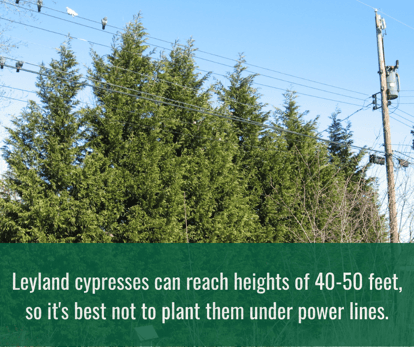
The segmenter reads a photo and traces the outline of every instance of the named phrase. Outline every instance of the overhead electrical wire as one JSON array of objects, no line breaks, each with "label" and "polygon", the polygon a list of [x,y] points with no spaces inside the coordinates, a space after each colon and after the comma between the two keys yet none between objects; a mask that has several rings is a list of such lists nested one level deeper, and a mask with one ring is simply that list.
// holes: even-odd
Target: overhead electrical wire
[{"label": "overhead electrical wire", "polygon": [[27,99],[26,101],[24,100],[19,99],[5,96],[1,95],[0,94],[0,98],[3,98],[12,100],[22,102],[27,103]]},{"label": "overhead electrical wire", "polygon": [[[190,136],[196,138],[207,140],[220,142],[231,143],[231,142],[224,140],[211,138],[200,136],[195,135],[190,133],[185,133],[172,130],[163,128],[159,128],[155,126],[151,125],[145,125],[143,124],[130,121],[122,121],[111,119],[110,120],[106,120],[113,123],[128,124],[134,124],[143,127],[165,131],[172,133],[181,134],[186,136]],[[0,98],[4,98],[22,102],[27,104],[27,101],[4,96],[0,96]],[[268,150],[265,148],[256,146],[252,146],[252,147],[259,148],[264,150]],[[160,121],[164,121],[166,119],[160,119]]]},{"label": "overhead electrical wire", "polygon": [[399,111],[413,118],[414,118],[414,116],[400,109],[399,110]]},{"label": "overhead electrical wire", "polygon": [[37,94],[37,92],[23,89],[18,88],[9,86],[1,85],[0,84],[0,88],[7,88],[21,91],[29,93],[32,93]]},{"label": "overhead electrical wire", "polygon": [[[300,92],[295,92],[300,95],[301,95],[320,99],[330,101],[332,101],[344,104],[355,106],[360,106],[360,105],[347,102],[341,101],[336,100],[322,97],[308,94]],[[273,89],[279,90],[286,91],[286,88],[281,88],[256,82],[253,83],[256,85],[261,86]],[[213,72],[210,72],[206,70],[200,69],[198,68],[197,70],[219,76],[227,78],[228,76],[221,74]],[[365,100],[363,99],[357,99],[360,100]]]},{"label": "overhead electrical wire", "polygon": [[[166,100],[174,102],[178,102],[176,100],[171,99],[145,92],[137,91],[133,89],[121,86],[106,82],[104,82],[91,78],[81,77],[98,83],[102,83],[121,88],[131,91],[136,92],[143,94],[149,95],[155,97],[160,97]],[[198,106],[178,101],[180,103],[184,104],[183,105],[200,108],[200,109],[204,110],[206,110]],[[58,71],[64,73],[68,73],[66,72],[58,69],[54,69],[43,66],[43,68],[51,70]],[[29,63],[28,64],[42,68],[42,66],[37,64]],[[7,57],[8,59],[15,60],[16,62],[17,59]]]},{"label": "overhead electrical wire", "polygon": [[[105,120],[113,123],[126,124],[134,124],[139,126],[168,132],[177,134],[181,134],[187,136],[192,136],[193,138],[197,138],[205,140],[209,140],[218,142],[234,144],[233,142],[227,141],[220,138],[219,139],[202,136],[198,136],[191,133],[185,133],[167,129],[163,128],[159,128],[152,125],[143,125],[145,124],[129,121],[123,121],[111,119],[107,119]],[[242,146],[247,146],[263,150],[269,150],[269,148],[266,148],[249,144],[243,143]],[[5,96],[0,96],[0,98],[4,98],[13,100],[18,101],[23,103],[27,103],[29,101],[25,100],[17,99]],[[194,123],[178,120],[176,119],[175,121],[188,124],[195,125]],[[172,119],[158,118],[160,122],[171,120]],[[132,111],[126,111],[132,113],[137,113]],[[32,91],[28,91],[32,93],[37,93]],[[198,125],[202,122],[199,122]]]},{"label": "overhead electrical wire", "polygon": [[[96,45],[102,46],[108,48],[112,48],[111,46],[107,45],[84,39],[70,35],[71,36],[51,30],[37,27],[32,25],[15,21],[0,17],[0,18],[11,22],[41,30],[52,33],[69,38],[75,39],[86,42],[91,44]],[[263,77],[288,83],[323,92],[344,97],[349,98],[356,100],[365,100],[360,98],[350,96],[313,87],[298,83],[277,78],[273,76],[258,74]],[[320,97],[314,96],[307,94],[297,92],[300,94],[307,96],[314,97],[326,100],[331,101],[339,102],[344,104],[355,105],[351,103]],[[227,67],[234,68],[234,66],[217,62],[207,59],[200,57],[195,58],[215,63]],[[151,44],[150,45],[171,51],[172,49],[167,48]],[[253,74],[257,74],[256,72],[247,70],[245,71]],[[255,84],[261,84],[255,82]],[[262,84],[261,85],[265,86],[270,87]]]},{"label": "overhead electrical wire", "polygon": [[[0,85],[0,89],[3,88],[5,88],[12,89],[29,93],[36,94],[38,95],[38,92],[30,90],[27,90],[9,86]],[[200,122],[197,123],[184,121],[176,119],[176,121],[182,123],[195,125],[193,124],[200,124]],[[137,111],[131,111],[123,110],[123,112],[132,113],[132,114],[136,114],[139,112]],[[79,103],[86,104],[84,105],[90,106],[90,104],[79,100]],[[116,111],[119,109],[115,108],[111,108],[112,111]],[[18,101],[24,102],[28,102],[27,101],[15,99]],[[167,119],[163,118],[159,120],[169,120]]]},{"label": "overhead electrical wire", "polygon": [[65,34],[59,33],[55,31],[38,27],[30,25],[26,23],[23,23],[12,20],[2,17],[0,17],[0,19],[8,21],[14,23],[29,27],[34,28],[40,30],[58,35],[63,36],[67,38],[70,37],[68,38],[76,39],[82,41],[87,42],[91,44],[97,45],[109,48],[111,48],[110,46],[103,44],[76,37]]},{"label": "overhead electrical wire", "polygon": [[[336,144],[340,146],[344,146],[342,142],[333,141],[315,136],[300,133],[290,130],[265,124],[258,122],[251,121],[244,119],[236,117],[212,112],[208,112],[204,110],[194,109],[187,107],[159,100],[157,100],[146,97],[135,95],[119,91],[107,88],[96,86],[91,85],[87,83],[77,82],[80,84],[87,86],[104,90],[115,93],[131,96],[137,99],[141,99],[154,102],[158,104],[162,104],[179,108],[207,115],[219,117],[225,119],[246,123],[258,126],[265,129],[271,129],[279,132],[283,132],[300,136],[310,138],[327,143],[331,143]],[[369,148],[352,145],[346,145],[346,146],[357,149],[362,150],[367,150],[373,152],[384,154],[383,152]],[[21,71],[27,72],[43,76],[47,76],[46,74],[39,72],[20,68],[20,72]],[[65,78],[57,77],[56,78],[72,82],[74,82],[70,80]],[[14,67],[5,64],[4,66],[10,68],[14,69]]]},{"label": "overhead electrical wire", "polygon": [[[189,133],[185,133],[172,130],[163,128],[159,128],[152,125],[146,125],[130,121],[108,120],[106,121],[113,122],[124,124],[134,124],[143,127],[174,133],[201,139],[206,140],[221,142],[228,143],[232,143],[232,142],[224,140],[220,138],[218,139],[199,136]],[[372,149],[373,148],[363,148],[356,146],[352,145],[349,147],[355,147],[366,150],[369,152],[374,152],[379,153],[384,155],[384,152]],[[19,101],[27,104],[27,101],[19,99],[4,96],[0,96],[2,98],[10,99],[15,101]],[[270,150],[267,148],[261,147],[259,146],[249,145],[245,145],[263,150]],[[406,154],[398,151],[393,151],[399,153],[402,155],[413,160],[413,158]],[[307,137],[311,137],[313,136],[308,136],[304,134],[296,133],[298,135],[303,135]],[[165,121],[167,119],[158,119],[161,121]],[[335,143],[337,142],[332,141],[328,141],[331,143]],[[187,122],[182,122],[185,123],[191,124],[193,123]],[[342,145],[344,144],[337,143],[338,144]],[[312,137],[316,139],[318,138]],[[33,91],[28,91],[31,92]],[[241,144],[244,145],[246,144]]]},{"label": "overhead electrical wire", "polygon": [[[345,118],[344,119],[340,119],[337,121],[342,122],[347,120],[357,113],[361,111],[366,109],[371,106],[371,104],[367,104],[369,105],[364,106],[351,114]],[[321,134],[329,130],[329,127],[327,128],[321,132],[319,133]],[[364,102],[364,104],[366,100],[365,98]]]},{"label": "overhead electrical wire", "polygon": [[414,30],[414,27],[412,27],[401,21],[391,16],[380,10],[376,9],[376,8],[365,3],[359,0],[355,0],[358,2],[366,6],[378,11],[379,12],[383,14],[400,23],[401,24],[402,24],[413,30]]},{"label": "overhead electrical wire", "polygon": [[[258,68],[299,79],[310,82],[342,90],[363,95],[367,95],[367,94],[344,88],[335,86],[330,84],[319,82],[314,80],[308,79],[290,74],[284,73],[283,72],[253,64],[246,62],[245,64],[249,66]],[[238,60],[213,53],[201,50],[198,50],[198,52],[214,56],[231,61],[235,62],[239,62]],[[82,25],[86,27],[101,31],[102,33],[102,30],[69,20],[54,16],[48,15],[55,18],[59,19],[79,25]],[[169,41],[157,38],[152,36],[146,35],[148,38],[160,41],[165,43],[174,44],[174,42]],[[97,24],[101,24],[101,22],[93,20],[83,17],[77,16],[78,18],[92,22]],[[50,7],[42,6],[43,7],[63,14],[67,15],[67,13],[63,11],[56,10]],[[198,56],[197,58],[219,64],[226,66],[230,66],[228,65],[209,60],[203,58]],[[124,32],[125,29],[114,26],[108,24],[105,26],[114,28]],[[163,47],[151,44],[151,45],[165,49],[170,50],[170,49]],[[260,76],[275,78],[270,76],[262,75]],[[115,35],[118,35],[115,33],[105,32]],[[6,2],[11,5],[17,5],[12,3]],[[35,10],[29,9],[28,10],[36,12]],[[295,84],[293,81],[289,83]],[[40,12],[42,14],[47,15],[47,14]],[[3,2],[7,1],[1,0]],[[31,2],[29,3],[36,4]]]},{"label": "overhead electrical wire", "polygon": [[[319,99],[336,102],[349,105],[356,106],[360,106],[360,105],[343,101],[331,99],[323,97],[308,94],[299,92],[296,93],[298,94]],[[279,90],[286,91],[286,89],[268,85],[263,84],[255,82],[256,85],[259,85]],[[27,64],[40,67],[40,65],[35,64],[26,62]],[[7,58],[15,61],[19,60],[14,58],[9,57],[5,57]],[[211,73],[213,74],[223,76],[227,78],[227,76],[215,73]],[[134,71],[126,69],[125,70],[127,71],[134,72]],[[113,65],[108,65],[111,67],[116,67]],[[152,76],[152,78],[157,78],[154,76]],[[185,88],[187,87],[183,86],[181,86]]]},{"label": "overhead electrical wire", "polygon": [[[280,79],[275,78],[271,76],[262,75],[262,76],[267,77],[302,86],[330,93],[352,98],[354,97],[352,97],[319,89],[310,87],[308,86],[295,83],[289,81],[285,81]],[[222,58],[230,60],[238,62],[237,61],[237,60],[206,52],[200,51],[199,49],[199,52],[201,52],[213,55]],[[92,44],[100,45],[102,46],[106,46],[101,44],[78,38],[73,37],[73,38],[88,42]],[[332,87],[341,89],[365,95],[367,94],[365,94],[341,88],[326,84],[323,84],[331,87]],[[229,67],[233,67],[232,66],[216,62],[198,57],[198,58]],[[30,26],[38,29],[43,30],[55,33],[55,34],[59,34],[67,37],[67,35],[62,34],[47,30],[47,29],[38,28],[33,26]],[[327,140],[320,138],[313,137],[314,138],[321,141],[332,143],[336,143],[336,142]],[[274,127],[271,127],[279,131],[284,131],[289,133],[295,133],[282,128],[278,129]],[[345,120],[361,110],[366,107],[367,106],[365,106],[344,119]],[[52,16],[50,17],[52,17],[77,24],[79,24],[72,21],[69,21],[58,17]],[[246,65],[254,66],[259,68],[266,69],[266,68],[261,67],[246,63]],[[324,83],[322,83],[309,80],[301,78],[302,79],[305,80],[316,83],[322,84]],[[303,135],[307,137],[312,137],[304,134],[297,133],[295,134],[304,136]],[[390,118],[392,118],[407,126],[409,126],[408,125],[392,117]],[[401,116],[402,115],[394,114],[396,115],[406,120],[408,120],[407,119]],[[145,99],[147,98],[145,98],[139,97],[135,95],[130,95],[138,98]],[[340,101],[323,98],[321,99],[324,99],[339,102],[341,102]],[[278,73],[282,73],[274,70],[268,69],[266,70],[273,71]],[[285,74],[286,75],[297,78],[300,78],[296,76]],[[13,98],[8,98],[13,100],[22,101],[22,100],[15,99]],[[351,147],[363,149],[360,147],[356,146],[352,146]],[[175,100],[164,98],[165,99],[177,102],[176,100]],[[265,85],[263,86],[274,88],[273,86],[269,86]],[[123,88],[129,89],[128,88],[120,86],[116,86],[118,87]],[[150,94],[150,95],[163,98],[163,97]],[[155,100],[150,100],[158,103],[159,103],[159,101]],[[31,72],[31,71],[23,69],[22,70],[24,71]],[[101,31],[100,30],[92,27],[88,27],[94,29]],[[158,46],[156,46],[165,49],[169,49],[167,48]],[[177,105],[170,105],[176,107],[180,107]],[[371,151],[379,152],[380,151],[376,151],[371,149]],[[65,13],[66,12],[60,11],[57,12]],[[90,21],[98,23],[101,23],[94,21],[90,20]],[[110,91],[117,92],[119,91],[112,90]],[[363,99],[354,98],[354,99],[363,100]],[[197,107],[199,106],[191,105],[193,107]],[[194,110],[191,111],[199,112],[200,111]],[[169,41],[162,40],[161,41],[167,42]],[[96,88],[96,86],[92,86],[90,87]],[[235,117],[229,119],[235,120],[237,120],[233,118]],[[0,19],[6,19],[1,17],[0,17]],[[14,22],[17,23],[22,24],[24,23]],[[280,89],[284,90],[285,89],[279,88],[276,89]],[[362,3],[361,1],[357,0],[357,1]],[[405,25],[407,24],[400,22]],[[404,155],[406,154],[399,152]],[[396,19],[390,16],[392,18],[396,20]],[[84,19],[88,20],[89,19],[83,18]],[[8,67],[13,68],[13,67],[8,66]],[[161,103],[165,104],[166,103],[162,102]],[[244,121],[240,119],[239,121]],[[260,124],[255,124],[258,125],[262,125]],[[34,65],[36,64],[32,64],[30,65]],[[102,83],[104,82],[100,82],[98,83]],[[303,93],[299,93],[297,94],[301,94]],[[407,112],[401,111],[405,113]],[[31,25],[26,25],[29,26]],[[112,34],[114,33],[109,33]],[[247,71],[250,72],[252,71]],[[310,96],[312,95],[307,95]]]},{"label": "overhead electrical wire", "polygon": [[397,113],[395,113],[393,114],[411,123],[413,123],[414,126],[414,121],[413,121],[402,116]]},{"label": "overhead electrical wire", "polygon": [[411,128],[413,127],[409,125],[391,116],[388,116],[391,118],[404,125],[410,128]]},{"label": "overhead electrical wire", "polygon": [[[207,111],[203,108],[199,106],[168,98],[150,93],[142,91],[134,90],[134,89],[118,85],[108,82],[101,81],[93,78],[89,77],[80,76],[80,78],[94,82],[109,85],[109,86],[121,88],[136,93],[147,95],[154,97],[158,97],[165,100],[182,104],[187,106],[199,108],[199,109]],[[49,70],[51,70],[61,72],[65,74],[69,74],[69,72],[66,72],[62,70],[39,65],[37,64],[29,63],[25,62],[28,64]],[[17,59],[7,58],[12,60],[16,60]],[[94,87],[96,86],[91,86]]]}]

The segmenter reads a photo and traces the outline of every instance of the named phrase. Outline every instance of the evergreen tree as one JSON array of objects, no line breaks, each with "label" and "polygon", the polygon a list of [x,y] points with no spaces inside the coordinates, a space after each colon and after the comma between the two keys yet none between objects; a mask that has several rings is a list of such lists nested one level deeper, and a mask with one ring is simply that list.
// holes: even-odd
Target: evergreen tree
[{"label": "evergreen tree", "polygon": [[[349,194],[349,198],[355,200],[355,196],[360,190],[364,195],[364,203],[356,204],[353,213],[353,219],[358,220],[362,210],[368,205],[373,209],[370,223],[366,223],[365,228],[370,230],[364,230],[365,238],[365,242],[369,241],[376,242],[382,240],[382,236],[378,238],[378,230],[381,230],[383,218],[380,213],[379,208],[378,195],[374,186],[374,179],[367,176],[367,170],[370,165],[368,164],[361,166],[361,162],[367,151],[363,149],[355,154],[350,150],[353,143],[352,137],[351,124],[349,121],[344,128],[341,121],[338,117],[341,113],[338,108],[331,116],[332,122],[328,129],[329,133],[329,139],[340,144],[330,143],[328,149],[330,156],[330,160],[335,166],[343,178],[344,182],[347,186],[347,190]],[[380,232],[383,234],[384,230]]]},{"label": "evergreen tree", "polygon": [[[170,136],[170,145],[175,149],[177,157],[183,170],[183,181],[182,190],[186,193],[187,213],[186,227],[191,242],[256,242],[260,236],[261,229],[248,198],[247,184],[234,161],[238,153],[238,147],[235,143],[237,138],[231,121],[207,113],[219,113],[230,116],[223,107],[216,108],[212,106],[210,89],[203,91],[202,88],[209,75],[200,78],[195,71],[194,50],[193,42],[191,39],[186,46],[175,45],[166,60],[164,77],[170,81],[164,95],[178,103],[194,110],[170,107],[166,110],[169,120],[168,124],[169,130],[176,131],[174,135]],[[193,111],[198,108],[202,113]]]},{"label": "evergreen tree", "polygon": [[81,76],[76,68],[76,60],[70,48],[62,44],[59,54],[59,60],[52,60],[49,68],[42,66],[37,82],[38,94],[41,100],[41,107],[31,100],[18,119],[13,120],[14,129],[8,129],[9,137],[3,150],[5,159],[9,166],[5,182],[6,188],[13,192],[14,197],[9,196],[0,201],[3,217],[0,222],[1,242],[109,242],[110,238],[105,231],[111,222],[111,216],[116,207],[107,197],[106,191],[112,191],[116,185],[116,178],[106,175],[104,180],[99,181],[93,178],[96,171],[100,171],[104,165],[103,159],[93,153],[89,153],[84,144],[85,123],[82,112],[78,110],[79,103],[76,99],[77,94],[83,89],[84,85],[81,81]]},{"label": "evergreen tree", "polygon": [[260,95],[253,85],[256,75],[243,76],[246,69],[244,58],[242,54],[232,73],[228,75],[229,86],[225,87],[220,81],[216,85],[216,92],[220,100],[225,106],[233,117],[250,122],[260,123],[258,125],[236,120],[232,121],[232,127],[237,137],[238,151],[235,157],[235,162],[238,166],[247,184],[249,203],[253,208],[259,219],[262,231],[256,242],[283,242],[285,231],[280,222],[284,215],[283,208],[277,206],[272,185],[279,185],[284,180],[288,180],[284,172],[283,154],[280,149],[281,138],[273,136],[270,132],[263,130],[260,124],[265,125],[269,118],[270,112],[263,111],[266,105],[260,102]]},{"label": "evergreen tree", "polygon": [[285,100],[284,101],[283,109],[277,108],[275,113],[276,117],[275,125],[280,126],[289,131],[300,133],[302,135],[286,132],[282,134],[286,140],[287,148],[288,151],[295,149],[300,152],[304,153],[312,149],[317,145],[317,141],[311,138],[302,136],[303,135],[312,136],[316,136],[317,123],[318,117],[313,120],[305,121],[305,117],[308,115],[309,111],[301,112],[299,110],[300,108],[296,101],[297,97],[297,92],[288,89],[283,95]]},{"label": "evergreen tree", "polygon": [[122,188],[122,210],[112,231],[115,242],[183,242],[185,238],[181,222],[184,218],[184,200],[180,190],[181,178],[181,170],[174,155],[174,148],[164,145],[162,126],[165,116],[165,105],[151,100],[161,100],[158,96],[164,93],[165,85],[156,81],[161,65],[154,63],[146,52],[148,47],[145,43],[145,32],[138,15],[126,28],[125,32],[115,39],[107,61],[93,52],[93,69],[90,73],[95,85],[94,92],[97,99],[97,108],[89,111],[89,121],[93,129],[90,138],[90,146],[107,158],[120,179]]},{"label": "evergreen tree", "polygon": [[329,212],[325,207],[328,200],[332,198],[329,183],[336,178],[334,167],[329,163],[326,145],[319,142],[310,136],[316,136],[317,118],[306,122],[305,117],[309,111],[300,112],[300,108],[296,101],[297,96],[295,91],[288,90],[284,95],[285,99],[283,109],[276,108],[276,125],[288,131],[280,131],[280,135],[285,138],[285,169],[290,178],[282,182],[276,189],[281,202],[289,212],[283,223],[290,232],[286,234],[286,242],[327,242],[324,234],[319,232],[326,223],[329,217]]},{"label": "evergreen tree", "polygon": [[338,117],[341,112],[338,108],[331,116],[330,118],[332,122],[328,129],[329,135],[329,141],[338,142],[341,144],[329,143],[328,150],[331,156],[330,161],[336,165],[346,177],[352,177],[352,182],[357,182],[365,177],[366,166],[360,168],[358,167],[363,157],[367,152],[363,150],[356,154],[352,153],[351,148],[353,142],[352,137],[351,124],[349,121],[344,128],[341,121]]},{"label": "evergreen tree", "polygon": [[343,129],[335,122],[335,131],[331,128],[331,134],[335,134],[336,139],[345,143],[345,150],[334,146],[329,147],[324,143],[316,140],[316,120],[305,121],[304,117],[307,113],[300,113],[299,108],[295,100],[296,96],[294,92],[288,91],[285,95],[284,110],[277,109],[277,124],[292,132],[283,135],[286,139],[286,161],[293,186],[286,182],[279,188],[280,197],[289,214],[284,223],[291,232],[287,241],[292,242],[379,242],[383,236],[383,220],[379,213],[375,192],[370,187],[367,181],[361,180],[367,189],[361,189],[361,182],[355,184],[345,173],[350,171],[364,178],[364,172],[355,170],[359,161],[355,159],[353,154],[346,150],[352,142],[349,128]]},{"label": "evergreen tree", "polygon": [[[250,75],[243,77],[243,74],[247,68],[245,65],[246,62],[243,55],[240,55],[239,62],[235,65],[233,73],[228,74],[229,85],[227,88],[219,81],[216,86],[216,91],[221,101],[226,104],[232,116],[252,122],[257,122],[264,125],[269,118],[270,113],[263,110],[266,105],[259,102],[261,96],[253,86],[254,80],[257,74]],[[246,161],[247,157],[251,157],[253,147],[260,145],[264,134],[263,129],[259,126],[243,122],[234,121],[233,124],[240,146],[240,150],[245,152],[241,160]]]}]

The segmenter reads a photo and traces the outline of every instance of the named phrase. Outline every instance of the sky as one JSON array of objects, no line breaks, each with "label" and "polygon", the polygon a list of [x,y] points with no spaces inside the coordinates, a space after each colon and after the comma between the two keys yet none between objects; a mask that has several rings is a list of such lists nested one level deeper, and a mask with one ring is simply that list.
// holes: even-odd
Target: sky
[{"label": "sky", "polygon": [[[369,105],[372,101],[371,95],[380,91],[374,7],[378,9],[387,26],[384,38],[386,65],[393,65],[398,58],[401,84],[400,98],[390,106],[392,149],[405,153],[397,155],[413,163],[409,169],[396,168],[397,181],[407,182],[414,174],[414,152],[410,147],[414,138],[410,133],[414,124],[414,2],[406,0],[367,0],[362,3],[357,0],[289,0],[225,1],[211,0],[206,2],[182,0],[131,1],[127,0],[110,1],[44,0],[41,14],[20,9],[20,17],[5,8],[4,1],[15,2],[11,0],[0,0],[0,27],[10,23],[1,18],[15,19],[30,25],[79,38],[71,42],[83,72],[90,63],[90,47],[102,55],[110,53],[110,48],[93,45],[83,40],[110,45],[114,29],[110,25],[121,28],[140,11],[149,36],[148,43],[169,49],[176,39],[183,43],[192,37],[198,50],[196,61],[200,69],[220,74],[231,72],[239,53],[244,53],[251,73],[257,73],[257,87],[270,111],[282,106],[284,90],[289,88],[298,91],[298,102],[302,111],[309,110],[308,120],[319,116],[319,132],[325,130],[330,124],[329,116],[338,108],[342,113],[340,118],[345,118],[367,105],[351,117],[354,145],[382,150],[383,138],[381,110],[373,111]],[[49,63],[57,54],[56,48],[65,40],[64,36],[15,23],[3,35],[20,44],[6,56],[24,61],[24,67],[38,71],[38,67],[26,64]],[[36,75],[4,68],[0,73],[0,85],[35,91]],[[3,126],[10,126],[11,115],[18,115],[25,103],[2,98],[0,102],[0,142],[7,134]],[[82,17],[98,21],[105,16],[109,19],[105,30],[98,24],[50,10],[66,11],[66,7],[73,9]],[[23,100],[38,100],[34,94],[3,88],[7,96]],[[372,173],[378,176],[381,189],[385,189],[385,166],[377,166]],[[92,102],[91,94],[87,91],[80,97],[83,101]],[[0,174],[6,170],[6,163],[0,158]],[[226,79],[214,74],[209,83]],[[27,1],[21,0],[20,4],[27,8]],[[74,23],[87,25],[95,28],[87,28]],[[49,17],[45,13],[68,21]],[[9,60],[8,65],[15,65],[14,61]],[[159,54],[163,48],[155,47]],[[410,181],[409,187],[414,187],[414,182]],[[320,135],[327,138],[326,131]]]}]

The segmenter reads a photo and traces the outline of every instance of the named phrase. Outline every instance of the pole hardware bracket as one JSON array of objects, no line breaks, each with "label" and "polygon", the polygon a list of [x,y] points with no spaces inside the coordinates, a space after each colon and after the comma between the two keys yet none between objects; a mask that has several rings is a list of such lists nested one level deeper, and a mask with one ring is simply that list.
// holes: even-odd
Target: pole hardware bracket
[{"label": "pole hardware bracket", "polygon": [[372,95],[373,100],[372,103],[374,106],[373,105],[373,110],[376,110],[382,107],[380,106],[378,106],[377,95],[381,93],[382,92],[378,92]]}]

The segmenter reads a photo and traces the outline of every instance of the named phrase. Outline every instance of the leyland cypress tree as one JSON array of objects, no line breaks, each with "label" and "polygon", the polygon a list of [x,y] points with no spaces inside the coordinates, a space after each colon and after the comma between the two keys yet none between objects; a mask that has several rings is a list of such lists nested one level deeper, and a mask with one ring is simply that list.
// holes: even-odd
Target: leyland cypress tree
[{"label": "leyland cypress tree", "polygon": [[[379,208],[378,195],[375,187],[373,178],[367,176],[367,170],[370,164],[361,165],[361,161],[366,154],[366,150],[361,150],[355,154],[350,150],[353,143],[352,136],[351,125],[350,121],[343,127],[341,120],[337,118],[340,114],[340,110],[336,110],[331,116],[332,122],[329,128],[329,140],[341,143],[340,144],[330,143],[328,149],[330,156],[330,160],[336,167],[339,171],[339,175],[342,177],[347,188],[349,199],[355,201],[357,194],[362,202],[354,206],[352,216],[354,221],[361,220],[360,216],[368,206],[372,209],[371,217],[364,220],[365,225],[363,227],[366,230],[362,230],[362,223],[358,235],[363,236],[364,242],[377,242],[383,240],[384,232],[382,228],[383,218],[380,213]],[[361,196],[357,193],[361,191]]]},{"label": "leyland cypress tree", "polygon": [[329,163],[326,145],[308,136],[316,136],[317,118],[306,122],[305,117],[309,111],[300,112],[300,108],[296,101],[296,92],[288,90],[284,95],[285,99],[283,109],[276,109],[276,125],[292,132],[279,132],[285,138],[286,148],[286,168],[289,172],[290,181],[285,181],[278,189],[282,203],[289,212],[290,216],[286,218],[283,224],[291,231],[287,236],[286,241],[293,242],[306,240],[307,242],[324,241],[324,235],[316,235],[312,232],[324,225],[329,215],[329,211],[325,208],[326,196],[330,194],[329,189],[329,184],[335,176],[335,168]]},{"label": "leyland cypress tree", "polygon": [[94,90],[97,100],[97,108],[89,111],[89,118],[92,128],[90,145],[98,152],[106,157],[122,182],[122,211],[117,220],[117,226],[113,229],[114,242],[176,242],[185,240],[181,222],[184,218],[184,203],[180,188],[181,176],[181,169],[176,163],[174,148],[164,144],[162,125],[165,120],[165,106],[159,102],[166,86],[156,80],[160,68],[159,64],[153,62],[147,51],[148,47],[145,43],[145,31],[138,15],[114,41],[111,54],[106,59],[93,52],[94,69],[89,72],[95,86]]},{"label": "leyland cypress tree", "polygon": [[[232,116],[251,122],[257,122],[264,125],[270,116],[270,111],[264,111],[265,104],[260,103],[261,96],[253,85],[256,75],[251,75],[243,76],[246,69],[246,62],[243,55],[240,55],[239,61],[234,67],[234,71],[228,75],[229,84],[227,88],[220,82],[217,83],[216,88],[217,93],[221,101],[225,103],[229,110]],[[244,160],[254,155],[252,151],[254,147],[260,146],[262,140],[265,133],[260,126],[255,125],[244,122],[233,121],[233,125],[238,138],[241,151],[245,151],[245,156]]]},{"label": "leyland cypress tree", "polygon": [[9,166],[6,178],[5,185],[13,194],[0,201],[3,216],[0,222],[1,242],[107,242],[111,240],[106,231],[114,210],[107,193],[116,185],[116,178],[105,176],[108,186],[104,180],[96,180],[93,175],[101,169],[102,159],[94,153],[88,153],[84,140],[85,120],[78,106],[77,95],[83,88],[75,57],[70,48],[62,45],[59,52],[59,60],[52,60],[49,68],[42,66],[37,82],[38,94],[41,104],[30,101],[19,117],[14,119],[12,128],[8,129],[9,136],[3,149],[5,159]]},{"label": "leyland cypress tree", "polygon": [[[284,139],[279,136],[274,136],[259,125],[266,125],[270,115],[270,111],[264,111],[266,105],[260,102],[261,96],[253,85],[256,75],[248,75],[244,76],[246,67],[244,58],[242,54],[232,73],[228,75],[228,86],[224,86],[221,82],[217,83],[216,90],[218,96],[233,117],[240,119],[232,121],[232,126],[237,137],[238,149],[235,160],[247,184],[249,199],[249,203],[257,214],[263,231],[256,242],[283,242],[283,235],[285,231],[281,226],[280,220],[284,218],[283,208],[278,208],[275,199],[273,185],[279,185],[288,180],[281,145]],[[250,122],[260,123],[256,126]]]},{"label": "leyland cypress tree", "polygon": [[169,137],[171,145],[174,149],[181,166],[183,175],[182,190],[186,195],[187,218],[186,223],[190,242],[244,242],[257,241],[260,234],[261,227],[253,210],[249,204],[247,184],[234,160],[238,153],[237,136],[234,131],[231,121],[208,113],[218,113],[227,117],[231,115],[222,107],[216,108],[212,106],[211,95],[209,88],[203,91],[203,87],[208,76],[200,77],[196,70],[194,55],[195,49],[191,39],[186,46],[175,45],[166,60],[164,77],[170,81],[164,95],[179,104],[192,110],[176,107],[168,107],[166,113],[170,121],[165,123],[166,129],[178,132]]},{"label": "leyland cypress tree", "polygon": [[365,150],[361,150],[356,154],[352,153],[351,147],[353,143],[352,137],[351,124],[349,121],[344,128],[341,121],[338,117],[342,111],[337,110],[330,116],[332,122],[328,129],[329,135],[329,140],[340,143],[340,145],[333,143],[329,143],[328,150],[331,156],[331,160],[342,172],[347,177],[352,177],[352,181],[356,182],[365,177],[366,167],[360,168],[359,166],[362,159],[366,152]]},{"label": "leyland cypress tree", "polygon": [[[287,160],[293,186],[286,184],[281,186],[279,190],[281,199],[289,214],[284,222],[291,232],[287,241],[292,242],[377,242],[383,238],[383,221],[378,212],[378,206],[375,201],[375,191],[361,189],[361,185],[356,185],[347,178],[342,169],[340,159],[329,152],[326,144],[315,139],[316,120],[305,121],[304,117],[306,113],[300,113],[299,108],[295,100],[295,93],[288,91],[285,95],[284,109],[277,109],[279,125],[292,132],[285,135],[286,140]],[[337,132],[346,141],[350,141],[349,132],[340,130],[337,123]],[[331,149],[343,154],[340,149],[332,146]],[[287,192],[286,187],[291,187]]]}]

